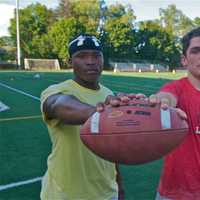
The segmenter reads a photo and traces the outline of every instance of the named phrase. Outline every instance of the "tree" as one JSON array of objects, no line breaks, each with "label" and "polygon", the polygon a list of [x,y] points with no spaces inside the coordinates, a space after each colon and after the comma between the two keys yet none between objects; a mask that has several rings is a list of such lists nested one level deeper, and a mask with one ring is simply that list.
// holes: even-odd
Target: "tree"
[{"label": "tree", "polygon": [[200,25],[200,17],[196,17],[193,22],[195,27],[199,27]]},{"label": "tree", "polygon": [[74,18],[70,17],[72,18],[65,19],[61,19],[52,25],[47,34],[43,36],[38,44],[39,44],[38,49],[40,53],[40,57],[55,58],[59,59],[60,62],[66,64],[69,57],[68,52],[68,43],[77,35],[85,32],[85,27],[79,22]]},{"label": "tree", "polygon": [[116,5],[111,5],[107,10],[105,19],[104,32],[104,33],[102,37],[103,44],[104,42],[105,55],[113,59],[120,58],[131,58],[133,53],[132,52],[134,44],[133,29],[134,28],[133,23],[135,19],[135,17],[133,13],[133,11],[129,5],[125,6],[121,4],[114,4]]},{"label": "tree", "polygon": [[2,36],[4,37],[0,37],[0,60],[6,61],[10,60],[14,60],[15,58],[15,50],[16,50],[14,46],[13,45],[11,38],[7,36]]},{"label": "tree", "polygon": [[154,20],[156,21],[145,21],[140,23],[138,32],[136,34],[137,44],[136,46],[137,58],[143,60],[149,60],[154,63],[163,63],[169,66],[171,70],[172,69],[179,65],[180,49],[176,44],[174,38],[174,36],[165,31],[167,30],[161,26],[158,20]]},{"label": "tree", "polygon": [[13,46],[13,44],[12,40],[10,36],[4,36],[0,37],[0,47],[3,46]]},{"label": "tree", "polygon": [[55,10],[56,14],[58,18],[65,18],[72,17],[72,7],[73,3],[72,0],[60,0],[58,8]]},{"label": "tree", "polygon": [[166,28],[166,31],[170,34],[172,34],[177,37],[181,37],[187,32],[193,28],[193,25],[192,20],[185,15],[183,13],[180,9],[179,11],[174,4],[170,5],[165,9],[162,9],[162,7],[159,11],[160,15],[160,21],[162,26]]},{"label": "tree", "polygon": [[[200,21],[198,17],[192,21],[173,5],[171,5],[166,9],[160,9],[160,19],[152,21],[144,21],[135,27],[135,21],[136,17],[130,5],[123,5],[118,3],[108,6],[105,4],[105,0],[92,0],[88,1],[74,0],[61,0],[58,8],[54,10],[49,9],[45,6],[38,3],[30,5],[23,9],[20,9],[20,32],[22,53],[23,57],[40,58],[58,58],[61,63],[66,63],[69,57],[67,49],[69,41],[75,36],[81,33],[88,33],[96,35],[102,41],[104,48],[104,52],[105,62],[107,63],[109,59],[133,60],[134,59],[147,59],[151,62],[162,62],[172,67],[177,66],[179,61],[180,49],[180,36],[192,27],[200,25]],[[11,36],[14,42],[14,46],[16,46],[16,26],[14,17],[9,28]],[[2,41],[0,38],[0,46]]]},{"label": "tree", "polygon": [[100,18],[100,12],[101,0],[92,0],[88,1],[76,0],[77,1],[71,0],[60,0],[59,7],[58,5],[57,12],[58,18],[64,18],[73,17],[77,19],[77,21],[78,21],[84,25],[87,33],[93,34],[97,35],[97,31],[99,26]]},{"label": "tree", "polygon": [[167,45],[164,52],[167,60],[171,68],[178,66],[181,49],[180,39],[181,39],[183,35],[194,27],[194,22],[189,18],[180,10],[177,9],[175,5],[171,4],[173,5],[169,5],[166,9],[160,9],[160,21],[161,25],[169,35],[170,40]]},{"label": "tree", "polygon": [[[19,14],[20,20],[20,29],[21,47],[22,53],[24,57],[28,57],[37,58],[39,54],[39,53],[36,47],[39,45],[36,45],[42,35],[46,34],[51,24],[53,23],[54,19],[54,15],[52,10],[47,9],[47,7],[38,3],[36,4],[32,4],[27,7],[23,9],[20,9],[20,16]],[[16,23],[15,16],[12,20],[11,18],[11,24],[9,28],[10,33],[13,40],[16,46]]]}]

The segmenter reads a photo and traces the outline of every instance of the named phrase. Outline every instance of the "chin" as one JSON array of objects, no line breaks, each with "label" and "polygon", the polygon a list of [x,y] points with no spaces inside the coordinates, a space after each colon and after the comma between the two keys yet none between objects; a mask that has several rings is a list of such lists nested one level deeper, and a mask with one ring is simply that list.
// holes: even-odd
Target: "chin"
[{"label": "chin", "polygon": [[93,79],[91,78],[84,81],[91,83],[95,83],[99,82],[99,78],[95,78]]},{"label": "chin", "polygon": [[94,75],[87,76],[86,80],[89,81],[95,82],[98,81],[100,76],[99,77],[99,73],[98,75],[96,74],[92,74]]}]

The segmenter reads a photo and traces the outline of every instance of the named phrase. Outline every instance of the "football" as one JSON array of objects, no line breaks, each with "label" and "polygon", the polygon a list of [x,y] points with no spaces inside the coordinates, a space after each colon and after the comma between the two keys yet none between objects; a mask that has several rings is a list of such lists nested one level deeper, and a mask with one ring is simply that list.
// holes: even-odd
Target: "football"
[{"label": "football", "polygon": [[94,153],[104,159],[112,162],[131,165],[142,164],[159,159],[167,154],[183,141],[188,131],[188,126],[186,121],[181,119],[173,108],[169,108],[165,110],[161,109],[159,104],[155,105],[150,105],[146,100],[133,100],[127,105],[123,105],[116,107],[106,106],[104,111],[100,113],[97,112],[92,115],[81,128],[81,132],[80,136],[83,143]]}]

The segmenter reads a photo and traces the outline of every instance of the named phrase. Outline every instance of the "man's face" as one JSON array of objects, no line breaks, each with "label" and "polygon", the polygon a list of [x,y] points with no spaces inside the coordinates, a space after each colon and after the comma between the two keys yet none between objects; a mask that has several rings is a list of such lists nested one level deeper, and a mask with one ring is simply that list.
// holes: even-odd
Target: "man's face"
[{"label": "man's face", "polygon": [[189,73],[190,73],[196,78],[200,79],[200,37],[195,37],[190,40],[190,44],[186,52],[186,55],[183,56],[181,61],[183,66],[188,68]]},{"label": "man's face", "polygon": [[81,81],[93,83],[94,82],[98,82],[100,76],[103,68],[103,56],[102,52],[95,50],[82,50],[77,52],[72,55],[71,61],[74,71],[75,77],[77,81]]}]

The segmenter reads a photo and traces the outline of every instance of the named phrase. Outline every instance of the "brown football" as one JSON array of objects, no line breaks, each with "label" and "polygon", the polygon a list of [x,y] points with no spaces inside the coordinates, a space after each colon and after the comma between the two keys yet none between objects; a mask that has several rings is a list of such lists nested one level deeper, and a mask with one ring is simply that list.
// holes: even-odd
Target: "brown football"
[{"label": "brown football", "polygon": [[188,131],[188,126],[186,121],[181,119],[173,108],[171,108],[164,110],[160,108],[160,105],[152,106],[147,101],[141,100],[133,100],[127,105],[123,105],[116,107],[107,106],[103,112],[99,113],[97,112],[92,115],[81,128],[81,133],[80,137],[83,142],[92,152],[106,160],[117,163],[133,165],[138,164],[142,164],[159,159],[167,154],[183,141]]}]

